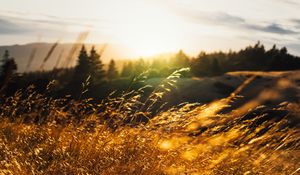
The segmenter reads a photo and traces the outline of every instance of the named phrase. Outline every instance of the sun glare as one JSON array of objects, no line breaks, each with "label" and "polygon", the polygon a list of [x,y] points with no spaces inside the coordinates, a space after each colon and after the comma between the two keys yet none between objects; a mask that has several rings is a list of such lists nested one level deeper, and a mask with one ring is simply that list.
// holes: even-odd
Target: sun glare
[{"label": "sun glare", "polygon": [[165,52],[169,52],[174,51],[180,49],[180,42],[183,29],[180,24],[180,19],[175,14],[171,13],[168,9],[150,4],[143,4],[135,10],[127,11],[123,15],[122,17],[116,15],[113,25],[113,31],[112,35],[117,43],[118,42],[127,47],[137,56],[149,56]]}]

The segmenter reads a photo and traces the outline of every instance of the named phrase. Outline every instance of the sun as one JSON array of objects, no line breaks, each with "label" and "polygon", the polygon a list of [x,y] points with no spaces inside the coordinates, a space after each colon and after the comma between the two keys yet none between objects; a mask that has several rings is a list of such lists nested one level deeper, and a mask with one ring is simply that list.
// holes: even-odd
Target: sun
[{"label": "sun", "polygon": [[[178,49],[179,47],[178,41],[176,41],[176,34],[171,31],[163,30],[157,31],[156,28],[152,28],[149,26],[150,27],[145,27],[135,28],[134,30],[130,30],[126,32],[125,32],[124,36],[120,37],[120,42],[133,51],[135,55],[140,56],[150,56],[161,53],[173,51]],[[160,24],[160,26],[156,25],[158,28],[162,27]]]},{"label": "sun", "polygon": [[178,17],[168,11],[164,8],[159,8],[155,6],[148,5],[144,7],[141,7],[136,10],[129,11],[114,21],[114,29],[112,34],[116,41],[130,49],[134,54],[136,56],[141,56],[145,57],[150,56],[161,53],[172,52],[180,49],[183,30],[183,28]]}]

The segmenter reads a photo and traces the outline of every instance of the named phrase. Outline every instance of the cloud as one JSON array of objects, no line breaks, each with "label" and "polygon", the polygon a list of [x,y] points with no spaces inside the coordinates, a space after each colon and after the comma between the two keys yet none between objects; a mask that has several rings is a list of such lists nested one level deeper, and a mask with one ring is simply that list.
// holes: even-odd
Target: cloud
[{"label": "cloud", "polygon": [[65,18],[57,16],[50,15],[44,14],[30,13],[26,13],[10,11],[0,11],[0,35],[5,36],[5,35],[10,36],[14,35],[17,36],[28,37],[39,36],[50,39],[55,38],[59,38],[63,40],[72,41],[80,32],[85,31],[89,31],[92,35],[93,33],[99,37],[101,34],[101,38],[105,38],[105,32],[111,28],[111,24],[110,21],[98,18]]},{"label": "cloud", "polygon": [[59,30],[59,28],[55,27],[52,26],[55,25],[53,24],[58,25],[58,23],[47,23],[42,21],[34,20],[20,19],[1,16],[0,17],[0,35],[24,35],[24,34],[28,35],[35,34],[33,35],[40,34],[56,35]]},{"label": "cloud", "polygon": [[289,35],[298,34],[300,33],[292,30],[291,30],[283,28],[282,26],[276,23],[271,23],[266,26],[262,26],[253,24],[249,24],[245,25],[245,27],[251,30],[255,30],[264,32],[269,33],[271,33],[283,35]]},{"label": "cloud", "polygon": [[42,16],[38,18],[33,16],[28,17],[26,18],[20,17],[20,14],[16,13],[10,16],[6,14],[0,14],[0,35],[24,35],[30,36],[35,35],[39,35],[47,37],[52,37],[61,38],[59,37],[67,38],[75,35],[82,30],[86,30],[88,29],[92,30],[92,26],[90,26],[88,21],[83,21],[81,24],[81,21],[77,21],[74,19],[65,19],[57,17],[51,16],[53,17]]},{"label": "cloud", "polygon": [[57,26],[78,26],[87,27],[91,25],[87,24],[89,23],[84,21],[82,22],[78,22],[78,19],[77,21],[72,19],[65,19],[57,17],[49,16],[43,16],[40,18],[31,18],[15,17],[0,15],[0,18],[4,19],[9,22],[20,23],[43,24]]},{"label": "cloud", "polygon": [[[187,12],[187,10],[184,17],[192,22],[197,23],[199,24],[204,23],[211,25],[216,26],[226,27],[234,29],[243,30],[256,31],[260,32],[276,34],[283,35],[289,35],[300,34],[300,32],[289,29],[284,28],[283,25],[277,23],[271,22],[263,24],[259,22],[256,23],[250,22],[246,19],[241,17],[232,15],[228,13],[222,12],[196,12],[191,11]],[[300,25],[300,20],[297,20],[298,24]]]},{"label": "cloud", "polygon": [[295,1],[296,0],[277,0],[277,1],[287,4],[295,6],[293,5],[295,5],[299,6],[300,4],[300,3]]},{"label": "cloud", "polygon": [[53,15],[44,14],[40,13],[30,13],[11,11],[6,11],[0,10],[0,17],[4,17],[12,20],[16,20],[26,22],[31,22],[40,24],[57,25],[62,26],[60,25],[67,26],[75,26],[90,27],[93,23],[97,23],[101,22],[103,23],[108,22],[103,19],[95,18],[65,18]]},{"label": "cloud", "polygon": [[295,54],[300,55],[300,51],[299,53],[300,48],[300,44],[296,43],[290,43],[285,46],[287,47],[289,51],[291,51],[292,54]]},{"label": "cloud", "polygon": [[187,11],[184,16],[189,20],[195,23],[206,23],[218,25],[237,25],[243,23],[245,23],[245,19],[244,19],[240,17],[234,16],[224,12],[199,12]]},{"label": "cloud", "polygon": [[291,19],[291,21],[297,24],[300,24],[300,19]]},{"label": "cloud", "polygon": [[290,23],[291,21],[295,26],[295,28],[300,29],[300,19],[290,19]]},{"label": "cloud", "polygon": [[22,27],[15,23],[11,21],[5,19],[1,19],[0,17],[0,34],[15,34],[27,32],[27,30],[22,29]]}]

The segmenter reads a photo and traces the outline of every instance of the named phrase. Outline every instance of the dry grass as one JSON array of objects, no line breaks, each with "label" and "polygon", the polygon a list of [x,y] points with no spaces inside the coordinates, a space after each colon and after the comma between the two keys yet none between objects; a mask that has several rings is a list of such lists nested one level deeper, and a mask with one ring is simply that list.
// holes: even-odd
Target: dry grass
[{"label": "dry grass", "polygon": [[67,97],[63,99],[53,99],[35,92],[33,87],[29,87],[26,91],[20,92],[2,102],[1,108],[0,137],[0,174],[202,174],[300,174],[300,146],[299,117],[300,106],[296,104],[286,103],[279,104],[276,108],[269,108],[261,105],[245,114],[238,115],[238,113],[221,114],[217,112],[229,105],[230,100],[226,99],[205,105],[193,104],[185,104],[174,107],[166,111],[159,110],[153,115],[154,106],[161,105],[160,100],[169,90],[168,86],[173,86],[179,76],[178,72],[163,81],[159,87],[154,90],[145,103],[141,103],[143,88],[136,91],[129,91],[118,97],[111,96],[98,103],[90,103],[91,99],[76,101],[71,100]]}]

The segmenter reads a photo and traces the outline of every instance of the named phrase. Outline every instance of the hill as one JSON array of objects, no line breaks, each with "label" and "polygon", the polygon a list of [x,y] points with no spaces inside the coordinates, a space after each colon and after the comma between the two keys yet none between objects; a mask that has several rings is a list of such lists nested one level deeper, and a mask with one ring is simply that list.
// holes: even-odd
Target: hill
[{"label": "hill", "polygon": [[[238,93],[240,97],[236,99],[231,104],[231,109],[234,108],[242,107],[247,104],[244,108],[251,108],[260,105],[274,105],[286,101],[294,103],[300,103],[300,71],[263,72],[245,71],[238,72],[230,72],[220,76],[199,78],[180,78],[176,84],[176,88],[172,89],[172,93],[164,100],[169,102],[170,106],[179,104],[184,102],[195,103],[206,103],[228,97],[233,93],[237,93],[236,90],[240,89]],[[145,83],[156,86],[163,80],[159,78],[152,79],[150,79]],[[245,85],[245,81],[249,81]]]},{"label": "hill", "polygon": [[[51,48],[55,43],[29,43],[31,44],[20,45],[0,46],[0,52],[1,58],[5,50],[9,50],[12,57],[14,57],[18,66],[18,72],[31,71],[35,71],[40,69],[42,62]],[[51,70],[57,62],[60,56],[62,58],[58,64],[60,68],[63,64],[64,66],[64,61],[69,55],[74,44],[67,43],[63,43],[57,45],[47,62],[44,68],[46,70]],[[103,53],[102,57],[103,63],[107,63],[113,58],[115,59],[126,58],[130,55],[128,50],[124,47],[119,45],[108,45]],[[80,47],[80,45],[77,50],[73,55],[72,60],[69,65],[70,66],[75,65]],[[101,50],[105,44],[95,44],[97,50]],[[85,44],[88,50],[94,45],[94,44]],[[118,59],[117,63],[120,67],[124,61]],[[28,62],[32,56],[32,63],[28,67]]]}]

